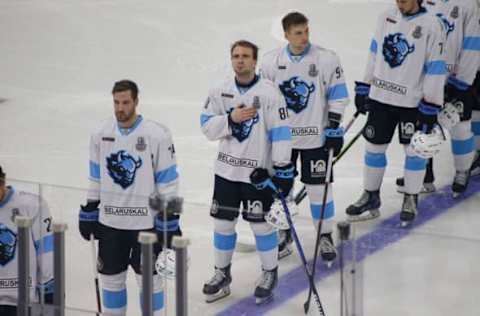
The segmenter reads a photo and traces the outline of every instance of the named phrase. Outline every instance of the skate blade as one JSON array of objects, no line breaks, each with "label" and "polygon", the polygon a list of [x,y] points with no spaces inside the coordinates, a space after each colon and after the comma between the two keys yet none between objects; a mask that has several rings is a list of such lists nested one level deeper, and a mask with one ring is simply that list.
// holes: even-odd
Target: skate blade
[{"label": "skate blade", "polygon": [[379,208],[374,210],[370,210],[368,214],[356,215],[348,215],[348,216],[347,220],[350,222],[359,222],[371,220],[376,218],[380,216]]},{"label": "skate blade", "polygon": [[480,167],[472,169],[471,170],[470,175],[471,177],[475,176],[480,175]]},{"label": "skate blade", "polygon": [[459,198],[462,194],[464,192],[453,192],[452,195],[454,199]]},{"label": "skate blade", "polygon": [[[421,191],[418,193],[423,194],[427,194],[435,192],[436,190],[435,186],[432,185],[431,188],[429,185],[428,187],[422,186]],[[397,186],[397,192],[401,194],[404,194],[405,192],[405,188],[402,186]]]},{"label": "skate blade", "polygon": [[266,304],[271,301],[273,300],[273,294],[267,297],[263,298],[256,297],[256,305],[262,305]]},{"label": "skate blade", "polygon": [[325,261],[325,264],[328,269],[330,269],[332,267],[334,260],[329,260],[331,261]]},{"label": "skate blade", "polygon": [[231,294],[229,286],[223,288],[216,293],[211,295],[206,295],[206,303],[211,303],[219,300]]},{"label": "skate blade", "polygon": [[400,222],[400,227],[405,228],[409,226],[410,226],[413,221],[414,220],[410,221],[404,221],[406,220]]}]

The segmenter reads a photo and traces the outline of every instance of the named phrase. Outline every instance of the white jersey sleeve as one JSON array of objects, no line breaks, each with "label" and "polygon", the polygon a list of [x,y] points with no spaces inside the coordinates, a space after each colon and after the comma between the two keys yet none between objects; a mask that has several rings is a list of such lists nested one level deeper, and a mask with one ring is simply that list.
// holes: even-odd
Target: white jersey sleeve
[{"label": "white jersey sleeve", "polygon": [[444,37],[441,24],[438,18],[430,14],[423,8],[416,14],[412,16],[405,16],[395,7],[381,14],[377,23],[375,34],[370,46],[370,54],[364,78],[366,82],[371,84],[369,96],[372,99],[382,103],[400,107],[413,108],[417,107],[420,100],[424,98],[429,102],[439,105],[443,105],[443,88],[446,77]]},{"label": "white jersey sleeve", "polygon": [[212,89],[209,93],[208,97],[203,108],[200,118],[201,129],[205,136],[211,141],[218,140],[231,134],[228,124],[228,115],[222,105],[221,101],[221,97],[217,99],[217,89]]},{"label": "white jersey sleeve", "polygon": [[14,219],[18,216],[28,217],[32,219],[31,235],[29,239],[30,257],[29,267],[30,271],[30,299],[34,302],[38,302],[38,289],[42,293],[53,293],[53,237],[51,231],[51,215],[47,204],[40,196],[20,191],[17,192],[13,187],[8,187],[7,195],[0,204],[0,247],[2,251],[0,258],[0,305],[17,305],[18,277],[18,257],[17,253],[18,249],[18,229]]}]

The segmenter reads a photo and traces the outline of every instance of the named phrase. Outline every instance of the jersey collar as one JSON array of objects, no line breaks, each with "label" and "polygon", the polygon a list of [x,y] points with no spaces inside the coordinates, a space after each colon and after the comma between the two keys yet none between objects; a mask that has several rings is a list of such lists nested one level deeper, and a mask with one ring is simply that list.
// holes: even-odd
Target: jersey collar
[{"label": "jersey collar", "polygon": [[117,121],[117,127],[121,135],[126,136],[133,132],[140,124],[143,120],[143,119],[142,115],[138,115],[136,120],[132,126],[128,128],[121,128]]},{"label": "jersey collar", "polygon": [[246,92],[252,87],[259,81],[259,77],[256,73],[254,77],[250,82],[246,84],[242,84],[238,82],[236,78],[235,79],[235,84],[240,94],[244,94]]},{"label": "jersey collar", "polygon": [[308,53],[310,49],[311,45],[310,42],[301,54],[295,55],[290,51],[289,46],[288,44],[285,49],[285,50],[291,62],[297,63],[301,61],[304,57],[304,56],[308,54]]},{"label": "jersey collar", "polygon": [[417,12],[413,14],[402,14],[403,17],[408,20],[413,20],[413,19],[426,13],[428,13],[427,12],[426,8],[421,6]]},{"label": "jersey collar", "polygon": [[14,188],[10,186],[7,186],[8,191],[3,200],[1,201],[0,202],[0,208],[4,206],[10,201],[12,197],[15,192]]}]

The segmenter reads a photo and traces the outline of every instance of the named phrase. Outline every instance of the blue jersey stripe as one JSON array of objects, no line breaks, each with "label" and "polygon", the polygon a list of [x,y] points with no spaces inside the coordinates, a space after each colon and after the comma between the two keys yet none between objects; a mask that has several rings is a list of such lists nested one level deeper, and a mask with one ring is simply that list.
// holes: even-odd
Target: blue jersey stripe
[{"label": "blue jersey stripe", "polygon": [[447,73],[445,61],[441,60],[436,60],[426,63],[424,66],[424,71],[426,75],[443,75]]},{"label": "blue jersey stripe", "polygon": [[89,164],[90,173],[90,177],[93,179],[98,180],[100,179],[100,168],[99,164],[93,161],[90,161]]},{"label": "blue jersey stripe", "polygon": [[348,94],[347,90],[346,85],[345,83],[341,83],[336,85],[335,85],[328,88],[327,93],[327,99],[328,101],[332,101],[340,99],[348,98]]},{"label": "blue jersey stripe", "polygon": [[464,37],[462,49],[467,50],[480,51],[480,37]]},{"label": "blue jersey stripe", "polygon": [[269,130],[268,131],[268,138],[271,143],[280,141],[291,140],[291,132],[289,127],[287,126],[278,126],[280,127],[273,128]]},{"label": "blue jersey stripe", "polygon": [[159,171],[155,174],[155,183],[158,184],[165,184],[173,181],[178,178],[178,174],[176,169],[176,165],[174,165],[166,169]]},{"label": "blue jersey stripe", "polygon": [[214,115],[201,114],[200,119],[200,123],[202,127],[210,118],[214,116]]},{"label": "blue jersey stripe", "polygon": [[374,39],[372,39],[370,45],[370,52],[376,54],[377,52],[377,41]]},{"label": "blue jersey stripe", "polygon": [[36,240],[34,244],[37,255],[39,255],[53,251],[53,235],[51,234],[43,237],[42,240]]}]

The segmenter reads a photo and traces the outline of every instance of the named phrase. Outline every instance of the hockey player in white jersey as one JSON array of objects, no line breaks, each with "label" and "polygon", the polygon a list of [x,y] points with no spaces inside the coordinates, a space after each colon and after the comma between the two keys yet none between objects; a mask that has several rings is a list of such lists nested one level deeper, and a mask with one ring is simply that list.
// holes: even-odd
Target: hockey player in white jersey
[{"label": "hockey player in white jersey", "polygon": [[[397,6],[381,14],[377,22],[375,33],[371,43],[364,81],[356,83],[356,106],[360,109],[368,108],[368,118],[363,133],[366,143],[364,174],[364,191],[358,201],[348,207],[346,211],[351,220],[363,220],[379,216],[380,198],[380,189],[387,163],[385,152],[393,136],[395,128],[399,125],[399,142],[405,145],[406,157],[404,167],[405,191],[400,219],[403,225],[412,222],[416,214],[418,193],[420,192],[425,172],[426,159],[433,155],[438,147],[444,140],[443,132],[436,126],[437,114],[443,103],[443,88],[446,76],[445,51],[444,35],[440,21],[436,16],[430,15],[418,0],[397,0]],[[426,144],[433,147],[421,147]]]},{"label": "hockey player in white jersey", "polygon": [[[269,51],[263,58],[261,69],[262,76],[273,81],[285,98],[291,121],[293,145],[292,162],[295,166],[299,157],[301,162],[301,180],[305,185],[309,199],[314,228],[318,229],[321,212],[326,179],[326,169],[329,149],[334,149],[334,156],[338,155],[343,144],[343,129],[339,127],[347,104],[349,103],[344,74],[339,58],[335,52],[313,44],[309,40],[309,26],[307,17],[303,14],[298,12],[291,12],[282,18],[282,25],[288,45]],[[336,252],[332,238],[333,220],[335,213],[331,181],[330,181],[323,220],[320,244],[320,253],[323,260],[329,264],[336,258]]]},{"label": "hockey player in white jersey", "polygon": [[472,88],[474,97],[474,101],[472,115],[472,130],[474,138],[474,144],[476,151],[474,159],[470,169],[471,175],[475,176],[480,174],[480,66],[478,71]]},{"label": "hockey player in white jersey", "polygon": [[255,72],[258,50],[257,45],[241,39],[231,46],[231,61],[235,76],[210,90],[209,94],[201,115],[201,130],[210,141],[219,141],[219,150],[214,168],[215,177],[213,197],[210,214],[214,219],[214,234],[213,238],[215,259],[215,274],[202,288],[208,302],[213,302],[230,294],[231,272],[231,261],[236,242],[235,228],[239,214],[240,205],[243,204],[242,215],[243,219],[249,222],[255,238],[257,251],[261,262],[262,273],[254,292],[257,304],[261,304],[271,298],[278,279],[278,241],[276,229],[265,221],[265,216],[273,202],[273,195],[266,191],[259,191],[251,184],[250,175],[256,168],[266,168],[274,173],[273,181],[287,195],[293,184],[293,167],[290,162],[291,146],[291,136],[287,110],[282,96],[270,81],[260,78]]},{"label": "hockey player in white jersey", "polygon": [[[138,101],[138,87],[132,80],[122,80],[115,83],[112,90],[115,118],[108,119],[91,135],[90,146],[90,187],[87,198],[87,204],[81,207],[79,219],[80,234],[88,241],[92,236],[99,240],[98,268],[102,291],[103,314],[108,315],[125,315],[127,306],[126,278],[128,266],[131,265],[136,274],[137,282],[141,285],[141,271],[140,262],[141,248],[138,242],[138,234],[142,231],[157,232],[159,242],[154,244],[154,255],[157,256],[164,246],[168,247],[172,236],[181,234],[178,215],[158,213],[152,210],[149,204],[149,196],[153,193],[159,194],[168,205],[178,198],[178,177],[175,152],[170,131],[164,126],[158,123],[144,118],[136,112]],[[154,270],[153,281],[153,301],[154,315],[161,315],[163,306],[163,289],[161,277]],[[162,240],[166,229],[168,240]]]},{"label": "hockey player in white jersey", "polygon": [[[474,156],[474,142],[471,127],[472,110],[474,103],[473,90],[472,86],[480,61],[480,31],[478,18],[478,8],[476,0],[427,0],[425,5],[428,12],[440,18],[443,26],[446,37],[445,47],[448,76],[445,91],[444,99],[446,106],[445,112],[450,107],[455,107],[461,119],[458,123],[446,121],[444,125],[450,129],[453,155],[456,173],[453,182],[452,189],[454,196],[461,194],[467,187],[470,174],[469,170]],[[424,191],[430,192],[434,190],[434,177],[432,165],[432,159],[428,159],[427,170],[424,180]],[[444,115],[442,110],[439,115],[441,122]]]},{"label": "hockey player in white jersey", "polygon": [[0,316],[17,316],[17,311],[18,259],[17,228],[15,221],[16,216],[22,216],[32,218],[30,245],[30,260],[29,267],[31,279],[30,296],[31,302],[40,302],[39,295],[43,295],[43,302],[53,304],[53,236],[51,232],[52,219],[46,202],[37,195],[21,191],[17,191],[14,187],[6,185],[6,176],[0,165]]}]

